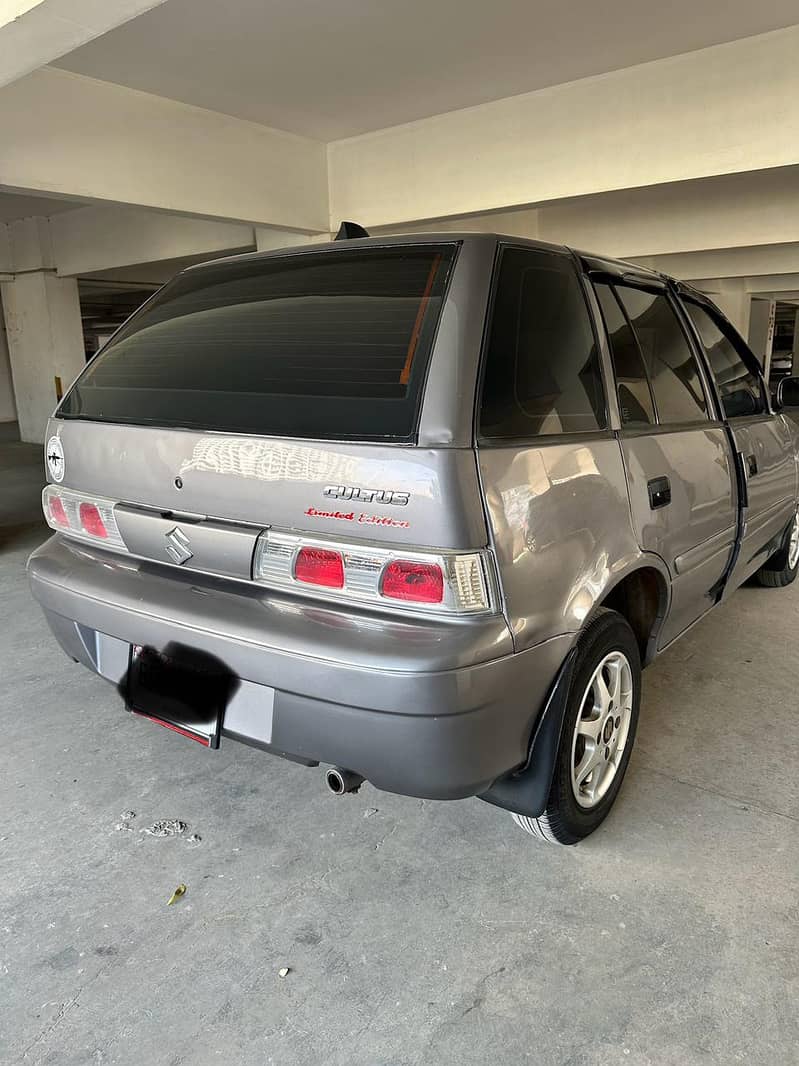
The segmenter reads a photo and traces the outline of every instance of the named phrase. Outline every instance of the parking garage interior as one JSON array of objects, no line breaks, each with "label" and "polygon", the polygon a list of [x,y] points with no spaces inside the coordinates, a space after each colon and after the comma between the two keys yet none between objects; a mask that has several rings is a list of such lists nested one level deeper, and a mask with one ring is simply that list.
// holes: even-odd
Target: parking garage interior
[{"label": "parking garage interior", "polygon": [[[574,849],[537,846],[477,799],[439,804],[364,788],[338,802],[325,791],[322,772],[230,743],[206,760],[181,738],[123,714],[118,694],[62,655],[28,589],[25,560],[50,535],[41,510],[47,419],[73,380],[126,319],[179,269],[219,257],[327,242],[348,218],[377,235],[472,230],[534,239],[619,257],[685,281],[712,299],[750,345],[772,390],[799,371],[799,27],[794,3],[630,5],[560,7],[514,0],[391,4],[172,0],[112,0],[91,11],[78,0],[23,0],[0,14],[0,595],[5,623],[0,638],[0,857],[0,1061],[23,1064],[345,1064],[355,1059],[377,1066],[484,1063],[497,1054],[543,1066],[793,1064],[799,1052],[796,904],[799,876],[796,776],[791,767],[799,739],[794,677],[799,591],[745,586],[647,669],[639,733],[624,789],[604,827]],[[159,839],[143,829],[165,818],[186,823],[181,835]],[[166,906],[180,884],[186,898]]]}]

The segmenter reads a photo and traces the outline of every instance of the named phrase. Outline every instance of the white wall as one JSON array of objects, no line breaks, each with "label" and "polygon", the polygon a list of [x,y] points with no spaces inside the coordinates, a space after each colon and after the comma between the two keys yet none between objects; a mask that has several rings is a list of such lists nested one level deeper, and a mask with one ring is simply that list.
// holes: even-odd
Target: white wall
[{"label": "white wall", "polygon": [[794,105],[799,89],[799,30],[798,26],[454,112],[329,144],[331,228],[338,218],[353,218],[368,226],[544,203],[587,194],[795,164],[799,161],[799,109]]},{"label": "white wall", "polygon": [[53,261],[59,275],[67,276],[93,273],[107,269],[206,254],[224,254],[252,248],[256,244],[253,227],[239,224],[192,218],[145,210],[104,206],[83,208],[55,215],[49,221],[53,253]]},{"label": "white wall", "polygon": [[2,302],[0,302],[0,423],[16,421],[17,415],[12,378],[3,318]]},{"label": "white wall", "polygon": [[38,271],[33,273],[17,275],[14,281],[0,285],[10,360],[13,374],[20,434],[22,441],[43,442],[47,419],[56,405],[55,375],[61,376],[64,392],[85,364],[77,280],[56,277],[53,273]]}]

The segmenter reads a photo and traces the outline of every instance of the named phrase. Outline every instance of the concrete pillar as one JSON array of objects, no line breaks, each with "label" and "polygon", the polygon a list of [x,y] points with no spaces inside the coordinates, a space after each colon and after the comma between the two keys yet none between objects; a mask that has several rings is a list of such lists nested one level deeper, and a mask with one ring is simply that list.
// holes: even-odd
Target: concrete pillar
[{"label": "concrete pillar", "polygon": [[776,308],[776,301],[769,299],[753,299],[751,309],[749,331],[748,335],[749,345],[760,361],[767,379],[769,373],[773,342]]},{"label": "concrete pillar", "polygon": [[13,281],[4,282],[0,287],[21,440],[43,443],[47,419],[56,405],[56,377],[60,378],[64,392],[85,364],[84,349],[77,280],[70,278],[60,278],[46,269],[16,275]]},{"label": "concrete pillar", "polygon": [[9,357],[2,312],[2,307],[0,303],[0,424],[5,423],[15,422],[17,417]]},{"label": "concrete pillar", "polygon": [[749,336],[751,308],[752,301],[750,295],[741,287],[732,287],[719,289],[715,291],[708,291],[711,298],[744,338]]}]

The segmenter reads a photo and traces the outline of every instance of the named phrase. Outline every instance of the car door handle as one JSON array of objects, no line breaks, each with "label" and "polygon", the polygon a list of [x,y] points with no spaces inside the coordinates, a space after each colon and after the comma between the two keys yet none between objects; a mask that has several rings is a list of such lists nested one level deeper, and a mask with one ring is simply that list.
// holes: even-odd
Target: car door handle
[{"label": "car door handle", "polygon": [[753,476],[757,475],[758,471],[758,465],[756,456],[753,454],[749,454],[747,457],[747,467],[749,475]]},{"label": "car door handle", "polygon": [[650,503],[650,507],[654,510],[671,504],[671,487],[669,478],[665,476],[661,476],[648,481],[648,491]]}]

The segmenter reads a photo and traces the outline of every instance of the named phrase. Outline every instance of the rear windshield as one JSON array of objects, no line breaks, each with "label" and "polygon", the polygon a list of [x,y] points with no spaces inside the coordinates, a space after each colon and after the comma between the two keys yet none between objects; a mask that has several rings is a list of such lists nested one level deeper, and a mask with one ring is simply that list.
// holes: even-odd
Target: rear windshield
[{"label": "rear windshield", "polygon": [[60,416],[112,422],[308,438],[392,440],[409,441],[415,436],[424,379],[456,245],[332,251],[225,263],[186,272],[169,284],[118,332],[108,346],[91,362],[65,398],[58,412]]}]

